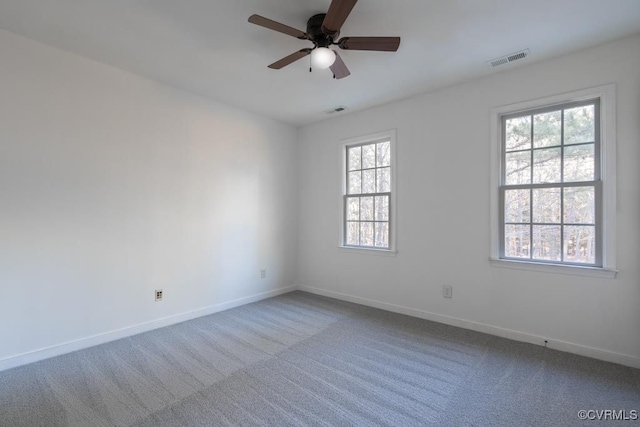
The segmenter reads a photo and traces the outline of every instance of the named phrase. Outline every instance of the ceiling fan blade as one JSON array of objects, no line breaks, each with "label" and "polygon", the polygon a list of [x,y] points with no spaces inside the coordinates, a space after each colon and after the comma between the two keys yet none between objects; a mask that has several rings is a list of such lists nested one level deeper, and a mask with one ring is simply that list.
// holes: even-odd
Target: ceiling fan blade
[{"label": "ceiling fan blade", "polygon": [[277,61],[269,65],[268,68],[276,69],[280,69],[310,54],[312,49],[308,48],[300,50]]},{"label": "ceiling fan blade", "polygon": [[279,32],[295,37],[299,39],[309,39],[308,35],[302,31],[294,28],[269,19],[255,14],[254,14],[249,17],[248,22]]},{"label": "ceiling fan blade", "polygon": [[358,0],[332,0],[326,15],[323,21],[321,29],[326,35],[334,35],[339,31]]},{"label": "ceiling fan blade", "polygon": [[382,51],[387,51],[394,52],[398,50],[400,43],[400,37],[344,37],[337,42],[338,46],[343,49],[348,50],[359,50]]},{"label": "ceiling fan blade", "polygon": [[334,75],[335,79],[341,79],[350,75],[351,74],[342,59],[337,52],[335,52],[336,56],[335,62],[330,66],[330,68]]}]

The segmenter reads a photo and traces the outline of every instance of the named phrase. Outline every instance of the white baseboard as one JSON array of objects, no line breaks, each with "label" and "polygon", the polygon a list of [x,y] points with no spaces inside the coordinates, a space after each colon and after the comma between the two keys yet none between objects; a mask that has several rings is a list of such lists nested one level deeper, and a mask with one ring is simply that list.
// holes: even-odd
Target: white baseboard
[{"label": "white baseboard", "polygon": [[0,360],[0,372],[9,369],[90,347],[174,324],[237,307],[294,291],[299,290],[372,307],[388,311],[437,322],[528,343],[543,345],[547,340],[547,347],[554,349],[640,369],[640,358],[563,341],[550,339],[535,335],[430,312],[369,299],[322,289],[300,285],[281,288],[183,313],[80,339],[10,357]]},{"label": "white baseboard", "polygon": [[298,289],[303,291],[376,308],[397,313],[450,325],[505,338],[544,346],[547,340],[547,347],[553,349],[640,369],[640,358],[633,356],[590,347],[564,341],[556,340],[514,330],[489,325],[481,323],[402,306],[341,293],[307,286],[299,285]]},{"label": "white baseboard", "polygon": [[94,346],[141,333],[200,317],[219,312],[294,291],[298,288],[294,285],[269,291],[214,305],[191,311],[170,316],[120,329],[83,338],[9,357],[0,360],[0,372],[6,370],[49,358]]}]

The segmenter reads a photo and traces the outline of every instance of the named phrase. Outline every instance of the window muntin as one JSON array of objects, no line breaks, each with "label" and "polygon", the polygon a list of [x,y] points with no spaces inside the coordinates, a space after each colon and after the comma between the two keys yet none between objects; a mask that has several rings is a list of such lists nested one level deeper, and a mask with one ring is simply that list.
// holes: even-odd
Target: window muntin
[{"label": "window muntin", "polygon": [[378,140],[380,141],[346,145],[345,149],[346,163],[346,178],[345,193],[343,199],[344,215],[343,246],[373,249],[391,249],[391,181],[392,177],[391,168],[391,139]]},{"label": "window muntin", "polygon": [[600,106],[599,99],[566,104],[501,116],[502,136],[502,160],[500,194],[500,258],[551,263],[572,264],[602,267],[602,184],[600,174]]}]

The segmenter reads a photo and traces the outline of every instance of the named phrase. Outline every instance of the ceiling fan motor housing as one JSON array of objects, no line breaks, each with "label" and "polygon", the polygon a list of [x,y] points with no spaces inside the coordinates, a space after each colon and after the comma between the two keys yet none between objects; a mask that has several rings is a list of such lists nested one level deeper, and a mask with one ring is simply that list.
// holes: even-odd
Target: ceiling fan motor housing
[{"label": "ceiling fan motor housing", "polygon": [[327,35],[326,33],[322,31],[322,24],[325,18],[326,14],[316,14],[309,19],[307,23],[307,29],[306,33],[310,36],[312,40],[317,47],[329,47],[333,42],[339,35],[339,31],[331,35]]}]

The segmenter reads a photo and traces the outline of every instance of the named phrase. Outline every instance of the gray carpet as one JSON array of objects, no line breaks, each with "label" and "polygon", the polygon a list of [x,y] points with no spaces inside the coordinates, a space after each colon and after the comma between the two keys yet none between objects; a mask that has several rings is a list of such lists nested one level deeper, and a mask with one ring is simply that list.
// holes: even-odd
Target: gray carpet
[{"label": "gray carpet", "polygon": [[[305,293],[296,292],[0,373],[0,426],[298,426],[373,425],[502,426],[611,425],[612,421],[579,421],[579,409],[640,411],[640,370],[612,364]],[[617,422],[628,426],[638,421]]]}]

